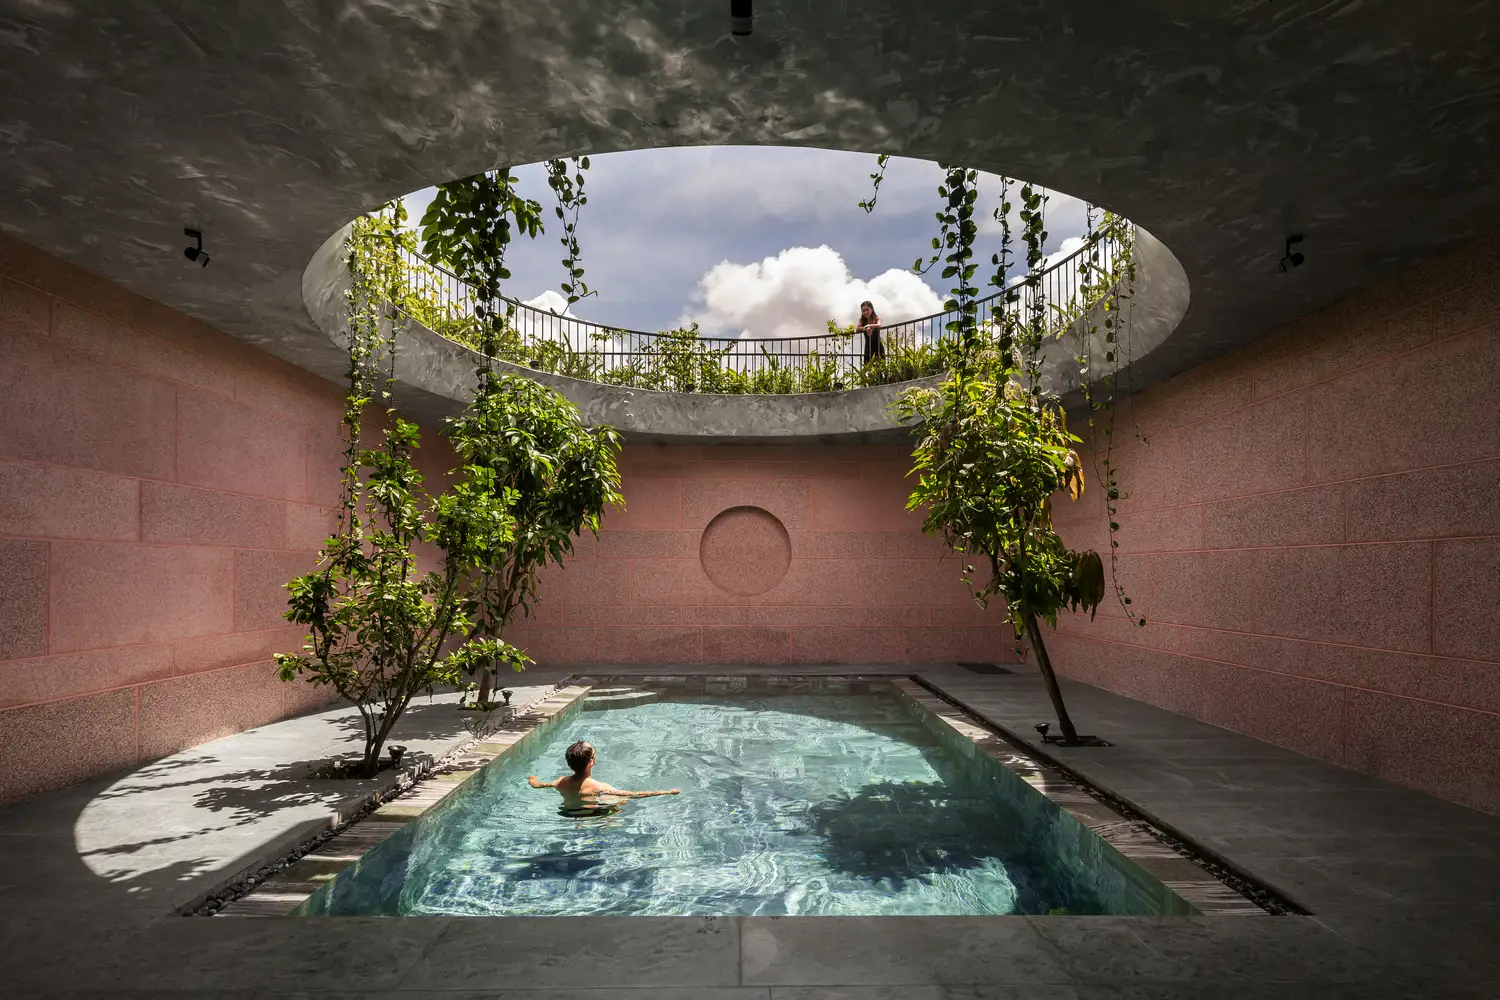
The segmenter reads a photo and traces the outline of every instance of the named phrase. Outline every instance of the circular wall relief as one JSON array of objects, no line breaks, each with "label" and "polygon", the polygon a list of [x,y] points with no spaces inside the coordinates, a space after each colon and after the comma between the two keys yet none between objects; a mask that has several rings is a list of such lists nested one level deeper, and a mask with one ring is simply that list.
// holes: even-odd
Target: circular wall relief
[{"label": "circular wall relief", "polygon": [[752,596],[768,592],[786,576],[791,558],[790,538],[783,524],[769,511],[754,506],[736,506],[720,512],[704,530],[700,544],[700,562],[707,576],[719,588],[733,595]]}]

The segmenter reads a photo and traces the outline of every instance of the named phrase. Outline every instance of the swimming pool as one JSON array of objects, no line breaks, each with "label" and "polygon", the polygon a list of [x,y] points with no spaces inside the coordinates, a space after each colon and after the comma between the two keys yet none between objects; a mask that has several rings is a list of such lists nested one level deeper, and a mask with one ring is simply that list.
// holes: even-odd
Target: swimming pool
[{"label": "swimming pool", "polygon": [[[1094,914],[1194,912],[1158,884],[1140,892],[1139,873],[1123,869],[1108,847],[1038,793],[981,755],[964,752],[923,709],[886,682],[786,685],[713,693],[656,681],[600,688],[474,777],[429,814],[409,824],[317,892],[296,912],[307,915],[912,915]],[[682,788],[682,795],[629,801],[617,814],[580,820],[559,815],[560,795],[527,786],[530,773],[550,779],[564,773],[563,750],[579,738],[596,746],[596,777],[624,789]]]}]

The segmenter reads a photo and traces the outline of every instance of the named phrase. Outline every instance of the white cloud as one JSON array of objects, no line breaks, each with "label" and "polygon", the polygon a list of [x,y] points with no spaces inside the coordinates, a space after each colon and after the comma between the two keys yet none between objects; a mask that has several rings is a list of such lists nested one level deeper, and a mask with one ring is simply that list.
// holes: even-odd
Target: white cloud
[{"label": "white cloud", "polygon": [[543,310],[561,316],[574,316],[566,297],[558,291],[552,290],[547,290],[533,298],[522,301],[524,305]]},{"label": "white cloud", "polygon": [[555,290],[549,289],[532,298],[523,300],[521,304],[532,308],[518,310],[513,322],[517,330],[530,339],[537,340],[564,341],[576,349],[583,349],[591,345],[594,328],[580,321],[569,305],[566,296]]},{"label": "white cloud", "polygon": [[842,325],[856,321],[861,300],[871,300],[884,323],[891,324],[939,312],[943,308],[940,296],[911,271],[892,269],[868,280],[853,277],[840,254],[827,246],[789,248],[756,263],[738,264],[725,260],[712,268],[699,280],[693,299],[699,304],[684,315],[682,323],[697,322],[704,334],[758,337],[812,336],[824,331],[830,318]]}]

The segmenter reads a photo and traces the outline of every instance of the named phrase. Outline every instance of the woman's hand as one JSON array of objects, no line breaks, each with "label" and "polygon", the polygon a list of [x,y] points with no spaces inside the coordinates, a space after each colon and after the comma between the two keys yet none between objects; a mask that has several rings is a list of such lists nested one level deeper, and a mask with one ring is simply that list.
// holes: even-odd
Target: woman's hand
[{"label": "woman's hand", "polygon": [[527,780],[529,785],[534,788],[538,788],[545,787],[538,777],[534,775],[528,776]]}]

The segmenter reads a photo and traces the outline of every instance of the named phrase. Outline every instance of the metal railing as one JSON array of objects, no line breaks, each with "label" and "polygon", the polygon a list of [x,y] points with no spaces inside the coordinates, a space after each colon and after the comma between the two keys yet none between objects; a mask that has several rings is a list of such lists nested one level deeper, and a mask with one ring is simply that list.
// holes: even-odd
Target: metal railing
[{"label": "metal railing", "polygon": [[[494,311],[507,317],[497,356],[505,360],[566,375],[625,384],[652,365],[675,364],[681,371],[670,388],[710,391],[704,366],[717,367],[744,377],[777,370],[797,372],[816,365],[831,389],[859,381],[858,374],[867,361],[864,336],[829,332],[784,338],[712,337],[676,331],[650,332],[613,327],[553,312],[503,296]],[[1099,237],[1036,274],[1015,276],[1004,290],[975,300],[977,321],[994,323],[999,309],[1025,324],[1036,310],[1045,312],[1044,322],[1054,331],[1074,321],[1113,285],[1120,246],[1114,238]],[[439,334],[477,349],[480,325],[474,307],[479,300],[472,288],[449,270],[398,241],[397,254],[407,291],[406,300],[395,304]],[[880,338],[887,357],[930,349],[953,334],[948,327],[960,314],[955,309],[883,326]]]}]

